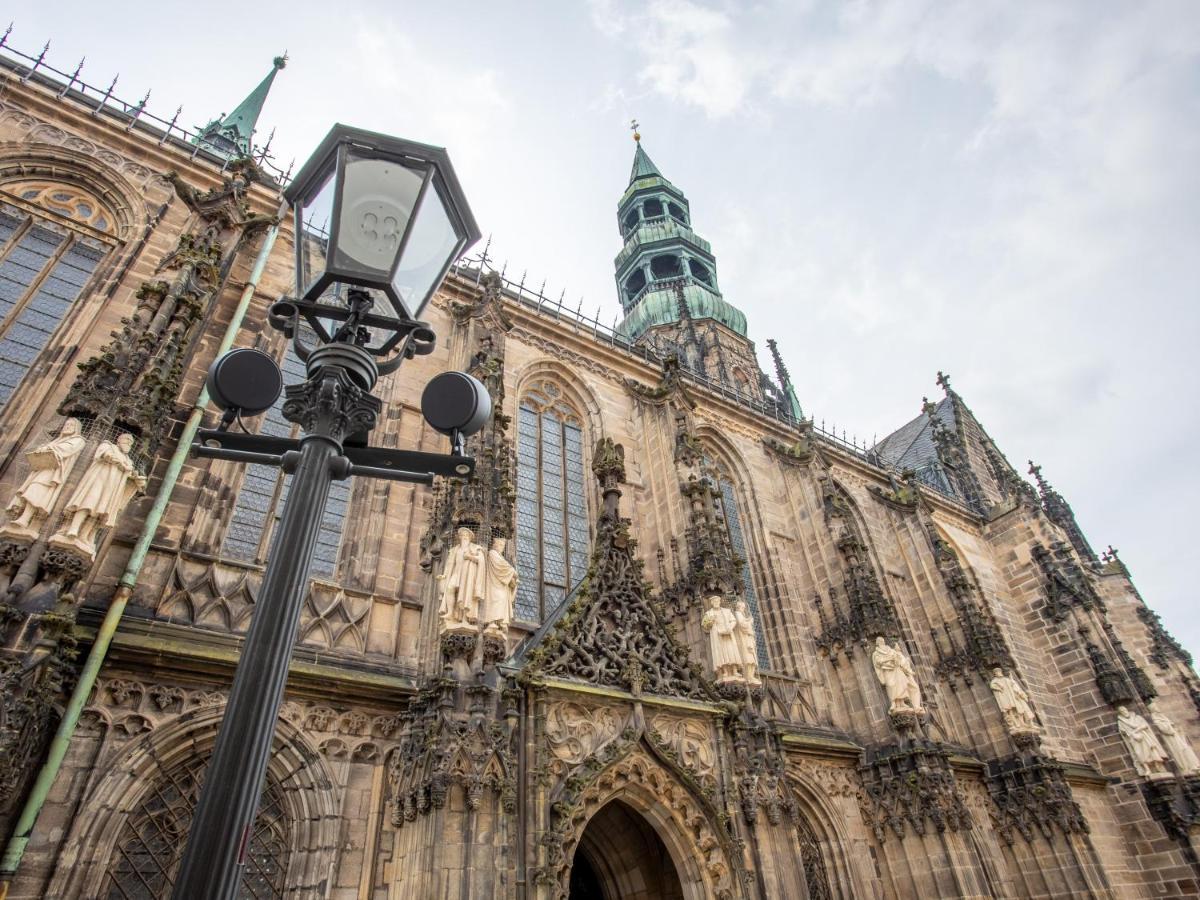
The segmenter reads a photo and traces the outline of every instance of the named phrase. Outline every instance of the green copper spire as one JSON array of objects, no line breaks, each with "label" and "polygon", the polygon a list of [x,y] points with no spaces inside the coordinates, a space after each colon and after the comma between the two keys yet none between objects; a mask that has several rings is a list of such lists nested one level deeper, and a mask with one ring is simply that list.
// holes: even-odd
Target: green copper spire
[{"label": "green copper spire", "polygon": [[638,140],[629,183],[632,184],[641,178],[654,177],[662,178],[661,174]]},{"label": "green copper spire", "polygon": [[253,91],[229,114],[214,120],[204,127],[197,139],[197,143],[203,143],[220,154],[232,158],[249,156],[253,150],[252,138],[260,115],[277,73],[287,65],[287,53],[274,59],[272,69]]},{"label": "green copper spire", "polygon": [[618,205],[619,224],[625,245],[614,261],[619,299],[626,315],[617,330],[633,340],[655,327],[690,319],[713,319],[744,337],[746,333],[746,316],[723,299],[717,283],[715,258],[709,243],[691,230],[689,204],[685,194],[664,177],[641,145],[635,122],[634,138],[637,143],[629,184]]}]

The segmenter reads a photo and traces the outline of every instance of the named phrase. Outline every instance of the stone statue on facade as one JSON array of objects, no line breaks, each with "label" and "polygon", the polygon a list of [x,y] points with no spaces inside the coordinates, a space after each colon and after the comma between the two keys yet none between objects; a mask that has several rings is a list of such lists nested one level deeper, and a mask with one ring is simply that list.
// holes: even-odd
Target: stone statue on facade
[{"label": "stone statue on facade", "polygon": [[462,527],[456,531],[460,542],[447,552],[444,571],[436,577],[440,588],[439,617],[442,631],[463,631],[475,629],[485,591],[485,555],[482,547],[473,542],[475,534],[470,528]]},{"label": "stone statue on facade", "polygon": [[737,620],[735,614],[723,605],[720,596],[713,595],[708,598],[708,608],[703,617],[701,624],[702,628],[709,636],[714,674],[716,682],[741,682],[745,680],[742,670],[742,655],[739,641]]},{"label": "stone statue on facade", "polygon": [[65,526],[59,529],[50,539],[50,544],[72,548],[91,558],[95,555],[97,533],[103,528],[112,525],[137,492],[146,486],[146,478],[139,473],[129,455],[134,443],[133,435],[125,433],[116,438],[116,442],[104,441],[100,443],[92,460],[66,506]]},{"label": "stone statue on facade", "polygon": [[31,471],[15,491],[6,511],[13,517],[0,531],[3,535],[35,538],[58,499],[74,461],[85,445],[80,420],[68,417],[64,422],[59,435],[52,440],[25,453]]},{"label": "stone statue on facade", "polygon": [[503,537],[495,537],[487,554],[485,594],[480,620],[484,623],[486,632],[494,634],[503,639],[507,637],[508,627],[513,618],[516,591],[518,580],[516,569],[504,556],[507,540]]},{"label": "stone statue on facade", "polygon": [[887,693],[890,713],[924,713],[920,690],[911,661],[901,648],[898,641],[895,647],[889,646],[883,636],[878,636],[872,656],[872,663],[878,679]]},{"label": "stone statue on facade", "polygon": [[1015,734],[1038,733],[1040,729],[1027,693],[1016,679],[1005,674],[1003,669],[997,667],[993,671],[994,676],[990,683],[990,687],[1000,708],[1005,726],[1010,733]]},{"label": "stone statue on facade", "polygon": [[1161,743],[1148,722],[1140,715],[1123,706],[1118,706],[1118,727],[1133,758],[1135,769],[1140,776],[1153,778],[1166,776],[1170,774],[1167,768],[1168,757]]},{"label": "stone statue on facade", "polygon": [[1150,705],[1150,718],[1161,737],[1165,749],[1183,775],[1193,775],[1200,774],[1200,760],[1185,736],[1181,733],[1172,720],[1156,708],[1153,701]]},{"label": "stone statue on facade", "polygon": [[738,643],[743,675],[748,683],[752,685],[758,685],[762,683],[757,673],[758,660],[756,636],[754,622],[745,600],[739,599],[735,605],[734,614],[737,627]]}]

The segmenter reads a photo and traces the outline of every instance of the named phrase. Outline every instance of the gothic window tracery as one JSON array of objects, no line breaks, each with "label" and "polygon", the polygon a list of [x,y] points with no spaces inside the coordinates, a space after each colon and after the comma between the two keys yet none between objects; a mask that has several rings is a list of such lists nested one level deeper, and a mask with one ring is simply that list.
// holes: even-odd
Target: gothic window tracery
[{"label": "gothic window tracery", "polygon": [[[189,830],[207,757],[192,756],[181,764],[164,771],[132,810],[125,822],[108,865],[102,896],[108,900],[157,900],[170,896]],[[266,900],[285,897],[285,881],[291,849],[291,824],[287,816],[280,784],[269,773],[248,847],[239,900]]]},{"label": "gothic window tracery", "polygon": [[721,494],[721,510],[734,554],[743,561],[741,571],[743,594],[754,622],[757,651],[760,669],[769,669],[769,661],[759,601],[750,568],[748,547],[737,494],[732,473],[723,462],[718,461],[713,464]]},{"label": "gothic window tracery", "polygon": [[115,246],[113,214],[92,196],[74,185],[48,181],[10,182],[0,187],[0,410],[5,406],[21,381],[47,345],[70,308],[81,295],[102,261]]},{"label": "gothic window tracery", "polygon": [[544,380],[531,385],[521,398],[518,414],[516,526],[516,548],[519,583],[516,600],[516,619],[538,623],[559,605],[587,571],[590,535],[585,484],[584,438],[582,416],[556,383]]},{"label": "gothic window tracery", "polygon": [[[244,467],[241,485],[222,547],[223,557],[264,563],[290,487],[290,477],[274,466],[249,464]],[[314,553],[311,570],[314,575],[328,577],[335,575],[353,479],[332,482]],[[298,433],[297,427],[282,416],[283,396],[261,418],[260,433],[277,437],[293,436]],[[306,378],[305,364],[297,358],[289,345],[281,364],[285,384],[298,384]]]}]

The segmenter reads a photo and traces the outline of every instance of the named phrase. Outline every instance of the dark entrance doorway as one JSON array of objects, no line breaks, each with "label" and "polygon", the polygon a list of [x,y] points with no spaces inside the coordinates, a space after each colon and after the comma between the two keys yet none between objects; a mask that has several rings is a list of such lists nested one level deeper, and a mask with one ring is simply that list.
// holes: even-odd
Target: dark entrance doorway
[{"label": "dark entrance doorway", "polygon": [[590,821],[576,849],[572,865],[569,900],[682,900],[683,893],[680,879],[666,846],[649,822],[622,801],[613,801],[602,808]]}]

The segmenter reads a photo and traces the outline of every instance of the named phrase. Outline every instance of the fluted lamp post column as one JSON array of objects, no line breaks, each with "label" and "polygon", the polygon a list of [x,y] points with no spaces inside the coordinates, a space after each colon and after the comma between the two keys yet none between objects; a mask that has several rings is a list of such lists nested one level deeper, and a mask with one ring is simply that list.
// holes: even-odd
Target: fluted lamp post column
[{"label": "fluted lamp post column", "polygon": [[480,235],[444,149],[336,125],[285,192],[295,213],[296,299],[277,302],[269,312],[269,324],[284,333],[307,368],[307,381],[286,387],[282,415],[302,428],[300,440],[230,432],[228,426],[235,416],[262,413],[278,398],[280,380],[273,360],[254,350],[231,351],[210,369],[209,392],[226,413],[221,427],[199,432],[195,455],[282,466],[292,479],[259,594],[174,885],[174,900],[232,900],[239,892],[319,530],[332,481],[355,475],[429,484],[436,475],[470,475],[475,461],[463,453],[463,437],[480,429],[491,413],[491,401],[481,383],[459,372],[443,373],[427,384],[421,404],[428,421],[451,439],[450,454],[371,448],[365,443],[383,404],[370,393],[380,376],[394,371],[404,359],[432,351],[436,335],[418,318],[453,262]]}]

